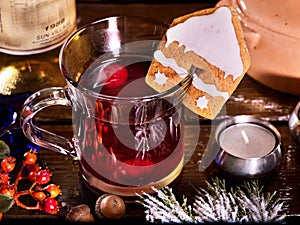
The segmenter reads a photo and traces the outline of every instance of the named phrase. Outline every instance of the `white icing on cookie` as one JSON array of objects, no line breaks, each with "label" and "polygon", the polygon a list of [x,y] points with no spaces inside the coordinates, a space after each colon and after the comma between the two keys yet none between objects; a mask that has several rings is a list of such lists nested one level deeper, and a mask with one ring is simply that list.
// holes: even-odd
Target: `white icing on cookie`
[{"label": "white icing on cookie", "polygon": [[157,84],[162,85],[164,85],[168,79],[165,75],[164,73],[160,73],[160,72],[159,70],[156,74],[155,72],[155,80],[154,80]]},{"label": "white icing on cookie", "polygon": [[203,96],[199,97],[196,101],[197,107],[199,107],[201,109],[208,108],[208,102],[209,102],[206,98],[205,96]]},{"label": "white icing on cookie", "polygon": [[[226,101],[229,97],[229,96],[228,92],[222,92],[217,89],[215,85],[211,84],[207,84],[202,81],[195,73],[193,77],[192,85],[197,89],[205,92],[214,97],[217,96],[221,96],[225,98]],[[159,50],[156,50],[154,54],[154,58],[164,66],[167,66],[171,68],[182,78],[183,78],[188,74],[187,70],[183,68],[178,66],[175,60],[171,58],[166,58],[163,53]],[[165,82],[164,80],[160,80],[160,79],[164,79],[162,75],[157,76],[157,74],[155,74],[155,81],[160,84],[159,82]]]},{"label": "white icing on cookie", "polygon": [[181,23],[169,28],[166,34],[167,38],[166,47],[174,41],[179,41],[179,46],[184,45],[185,47],[185,52],[192,51],[204,58],[209,62],[225,72],[225,79],[228,74],[233,75],[233,80],[242,75],[243,71],[243,66],[240,54],[240,50],[231,18],[232,18],[231,11],[226,7],[220,7],[213,14],[192,17]]},{"label": "white icing on cookie", "polygon": [[184,78],[187,74],[189,72],[185,69],[179,66],[173,58],[166,58],[161,50],[156,50],[154,53],[154,58],[163,65],[163,66],[172,68],[181,78]]},{"label": "white icing on cookie", "polygon": [[226,101],[229,97],[229,93],[227,92],[222,92],[217,89],[215,85],[211,84],[207,84],[202,81],[196,74],[193,74],[193,80],[192,82],[193,86],[199,90],[203,91],[214,97],[218,96],[222,96]]}]

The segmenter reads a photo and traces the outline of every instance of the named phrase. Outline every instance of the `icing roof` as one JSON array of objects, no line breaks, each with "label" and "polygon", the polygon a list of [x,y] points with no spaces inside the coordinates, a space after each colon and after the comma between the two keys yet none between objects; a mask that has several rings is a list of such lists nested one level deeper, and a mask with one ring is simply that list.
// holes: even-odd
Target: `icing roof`
[{"label": "icing roof", "polygon": [[230,74],[232,75],[234,80],[235,79],[243,74],[243,66],[240,54],[240,49],[232,21],[232,15],[230,9],[227,7],[221,7],[211,14],[192,17],[181,23],[169,28],[166,34],[167,38],[166,47],[171,43],[175,41],[179,41],[179,46],[184,45],[186,52],[191,50],[208,61],[208,62],[217,67],[225,72],[225,77]]}]

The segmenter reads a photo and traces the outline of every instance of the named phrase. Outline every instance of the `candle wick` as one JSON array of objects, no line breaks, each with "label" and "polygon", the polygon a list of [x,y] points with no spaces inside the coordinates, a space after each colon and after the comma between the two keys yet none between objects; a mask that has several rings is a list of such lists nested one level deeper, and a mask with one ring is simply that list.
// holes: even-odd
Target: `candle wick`
[{"label": "candle wick", "polygon": [[249,139],[247,134],[245,130],[243,130],[242,129],[241,134],[246,144],[249,144]]}]

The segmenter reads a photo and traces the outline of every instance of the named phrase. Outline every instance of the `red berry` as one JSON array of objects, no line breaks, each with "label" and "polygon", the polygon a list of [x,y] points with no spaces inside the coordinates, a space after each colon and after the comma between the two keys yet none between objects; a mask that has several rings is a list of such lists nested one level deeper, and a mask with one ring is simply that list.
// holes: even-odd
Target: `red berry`
[{"label": "red berry", "polygon": [[35,164],[37,160],[37,156],[35,151],[29,151],[25,153],[24,156],[24,164],[28,165],[31,164]]},{"label": "red berry", "polygon": [[13,197],[15,193],[15,188],[13,184],[5,184],[7,185],[3,185],[0,190],[0,193],[6,195]]},{"label": "red berry", "polygon": [[0,173],[0,185],[3,185],[8,184],[10,177],[9,179],[9,174],[7,173]]},{"label": "red berry", "polygon": [[45,190],[50,193],[50,197],[53,198],[57,197],[62,192],[58,185],[53,184],[49,184],[49,185],[45,187]]},{"label": "red berry", "polygon": [[41,191],[36,191],[31,194],[33,198],[34,198],[39,201],[42,201],[47,197],[45,193]]},{"label": "red berry", "polygon": [[22,176],[24,177],[28,177],[31,172],[35,172],[35,175],[39,170],[40,169],[39,166],[36,164],[28,164],[27,166],[26,164],[21,172]]},{"label": "red berry", "polygon": [[13,157],[7,157],[3,159],[1,163],[1,165],[2,169],[6,172],[11,172],[14,168],[16,163],[16,159]]},{"label": "red berry", "polygon": [[53,198],[47,197],[49,198],[44,199],[44,203],[43,208],[44,211],[50,214],[57,214],[59,210],[59,206],[58,201]]},{"label": "red berry", "polygon": [[106,82],[105,87],[109,88],[113,88],[117,87],[121,85],[126,81],[128,76],[128,72],[126,68],[123,66],[119,64],[110,64],[102,69],[99,73],[100,76],[108,77],[107,84]]},{"label": "red berry", "polygon": [[39,171],[31,171],[28,175],[29,182],[30,180],[32,183],[36,181],[37,172]]},{"label": "red berry", "polygon": [[36,175],[36,182],[40,184],[45,184],[49,182],[51,178],[51,174],[52,175],[48,169],[44,169],[39,171],[38,171]]},{"label": "red berry", "polygon": [[36,164],[29,164],[31,165],[27,165],[26,168],[29,172],[34,171],[38,172],[40,169],[40,167]]}]

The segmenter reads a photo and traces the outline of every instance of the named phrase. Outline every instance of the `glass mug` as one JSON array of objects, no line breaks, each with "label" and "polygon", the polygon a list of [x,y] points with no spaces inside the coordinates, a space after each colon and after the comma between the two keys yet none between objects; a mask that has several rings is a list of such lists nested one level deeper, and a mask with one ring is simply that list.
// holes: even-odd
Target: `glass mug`
[{"label": "glass mug", "polygon": [[[88,186],[97,192],[106,192],[126,196],[133,196],[143,191],[149,193],[153,192],[152,187],[160,188],[169,184],[179,175],[183,167],[184,155],[184,122],[182,114],[182,101],[192,81],[192,76],[188,76],[177,85],[162,93],[157,93],[145,83],[145,76],[157,46],[168,27],[167,25],[141,17],[124,17],[111,17],[96,21],[77,30],[63,45],[59,57],[59,63],[60,69],[66,80],[68,87],[50,87],[36,92],[25,101],[21,115],[21,124],[24,134],[33,142],[43,147],[79,158],[81,177]],[[34,116],[43,109],[54,105],[63,105],[72,107],[72,116],[74,137],[70,140],[42,129],[34,123]]]}]

